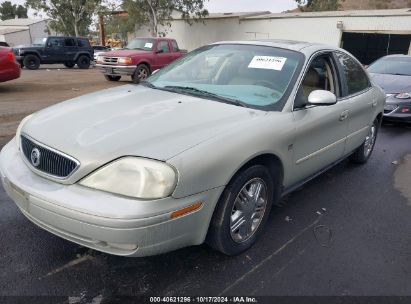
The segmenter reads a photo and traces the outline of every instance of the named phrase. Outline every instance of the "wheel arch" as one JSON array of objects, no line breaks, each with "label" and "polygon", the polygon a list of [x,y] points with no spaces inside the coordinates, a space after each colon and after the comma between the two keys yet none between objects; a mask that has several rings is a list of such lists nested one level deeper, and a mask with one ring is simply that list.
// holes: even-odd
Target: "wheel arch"
[{"label": "wheel arch", "polygon": [[150,63],[146,60],[142,60],[138,62],[137,65],[137,66],[142,64],[146,66],[147,66],[151,75],[152,71]]},{"label": "wheel arch", "polygon": [[91,61],[92,58],[88,52],[78,52],[75,56],[73,61],[76,62],[79,58],[79,57],[83,55],[87,56]]},{"label": "wheel arch", "polygon": [[39,58],[40,62],[41,60],[42,62],[40,54],[36,51],[27,51],[29,52],[24,52],[21,56],[25,57],[29,55],[33,55]]}]

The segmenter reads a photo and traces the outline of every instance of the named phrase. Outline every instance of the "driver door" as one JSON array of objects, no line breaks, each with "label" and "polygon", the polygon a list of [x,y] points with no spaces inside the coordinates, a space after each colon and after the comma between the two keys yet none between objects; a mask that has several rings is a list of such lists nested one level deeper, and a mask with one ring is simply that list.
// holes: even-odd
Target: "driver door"
[{"label": "driver door", "polygon": [[47,50],[46,52],[47,56],[47,60],[51,62],[62,62],[65,60],[64,55],[64,38],[60,37],[53,37],[48,40],[47,45]]},{"label": "driver door", "polygon": [[[295,126],[296,136],[293,148],[293,171],[291,185],[300,182],[310,177],[326,168],[343,157],[346,143],[346,138],[348,130],[348,115],[349,105],[347,101],[339,100],[341,96],[341,86],[337,66],[331,53],[321,53],[312,60],[300,86],[295,100],[293,113]],[[337,97],[337,103],[333,105],[323,106],[311,106],[307,104],[309,94],[316,90],[326,90],[334,93]]]}]

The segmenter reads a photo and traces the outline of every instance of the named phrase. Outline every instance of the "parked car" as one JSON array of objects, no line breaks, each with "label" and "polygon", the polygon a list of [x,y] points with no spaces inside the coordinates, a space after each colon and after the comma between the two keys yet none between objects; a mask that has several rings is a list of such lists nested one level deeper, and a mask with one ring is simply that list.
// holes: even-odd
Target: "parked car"
[{"label": "parked car", "polygon": [[20,77],[20,66],[16,60],[15,56],[12,49],[11,48],[1,47],[0,45],[0,82],[3,82],[16,79]]},{"label": "parked car", "polygon": [[6,42],[4,42],[0,41],[0,47],[9,47],[9,44]]},{"label": "parked car", "polygon": [[27,218],[44,229],[73,242],[107,253],[125,256],[144,256],[158,254],[207,241],[213,247],[228,255],[238,254],[249,248],[262,232],[271,208],[280,198],[347,157],[355,163],[366,163],[372,153],[382,118],[386,95],[370,82],[368,75],[357,60],[344,50],[327,46],[301,42],[277,41],[253,41],[249,42],[222,42],[200,48],[164,68],[139,85],[131,84],[83,96],[38,112],[24,119],[18,128],[15,138],[5,146],[0,155],[0,175],[6,191]]},{"label": "parked car", "polygon": [[99,56],[103,54],[110,51],[111,50],[110,47],[101,45],[93,45],[94,55],[94,62],[96,62],[98,56]]},{"label": "parked car", "polygon": [[170,63],[186,54],[186,51],[180,50],[178,44],[174,39],[160,38],[138,38],[133,40],[124,48],[120,50],[116,50],[109,52],[97,57],[96,61],[97,65],[103,73],[108,81],[119,81],[123,75],[131,76],[134,83],[144,80],[154,71],[162,68]]},{"label": "parked car", "polygon": [[378,60],[368,67],[368,72],[370,73],[372,80],[384,90],[387,98],[387,102],[384,111],[384,121],[401,122],[411,122],[411,56],[403,55],[389,55]]},{"label": "parked car", "polygon": [[39,68],[41,64],[63,64],[68,68],[73,68],[76,64],[81,69],[88,69],[93,56],[94,51],[87,38],[73,37],[67,37],[49,36],[51,37],[35,39],[33,45],[27,46],[21,46],[14,48],[17,59],[23,68],[25,67],[31,70],[35,70]]}]

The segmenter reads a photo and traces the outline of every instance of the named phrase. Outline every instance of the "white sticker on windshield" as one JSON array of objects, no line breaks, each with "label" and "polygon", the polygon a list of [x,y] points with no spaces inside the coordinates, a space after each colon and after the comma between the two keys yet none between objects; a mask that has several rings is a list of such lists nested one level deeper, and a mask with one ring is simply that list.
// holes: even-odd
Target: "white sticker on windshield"
[{"label": "white sticker on windshield", "polygon": [[153,47],[153,43],[146,43],[144,47],[147,48],[152,48]]},{"label": "white sticker on windshield", "polygon": [[264,69],[268,69],[280,71],[282,70],[287,58],[282,57],[262,56],[254,56],[248,67],[249,68]]}]

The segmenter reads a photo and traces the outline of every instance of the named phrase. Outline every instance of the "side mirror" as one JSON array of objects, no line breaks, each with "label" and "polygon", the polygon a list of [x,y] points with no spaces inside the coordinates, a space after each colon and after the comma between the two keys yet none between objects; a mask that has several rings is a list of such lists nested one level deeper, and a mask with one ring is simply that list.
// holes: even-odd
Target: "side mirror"
[{"label": "side mirror", "polygon": [[164,52],[164,50],[162,49],[160,49],[156,51],[156,54],[159,54]]},{"label": "side mirror", "polygon": [[312,92],[311,92],[309,96],[308,97],[308,104],[310,105],[325,106],[332,105],[336,104],[337,100],[337,99],[336,95],[331,92],[323,90],[316,90]]}]

